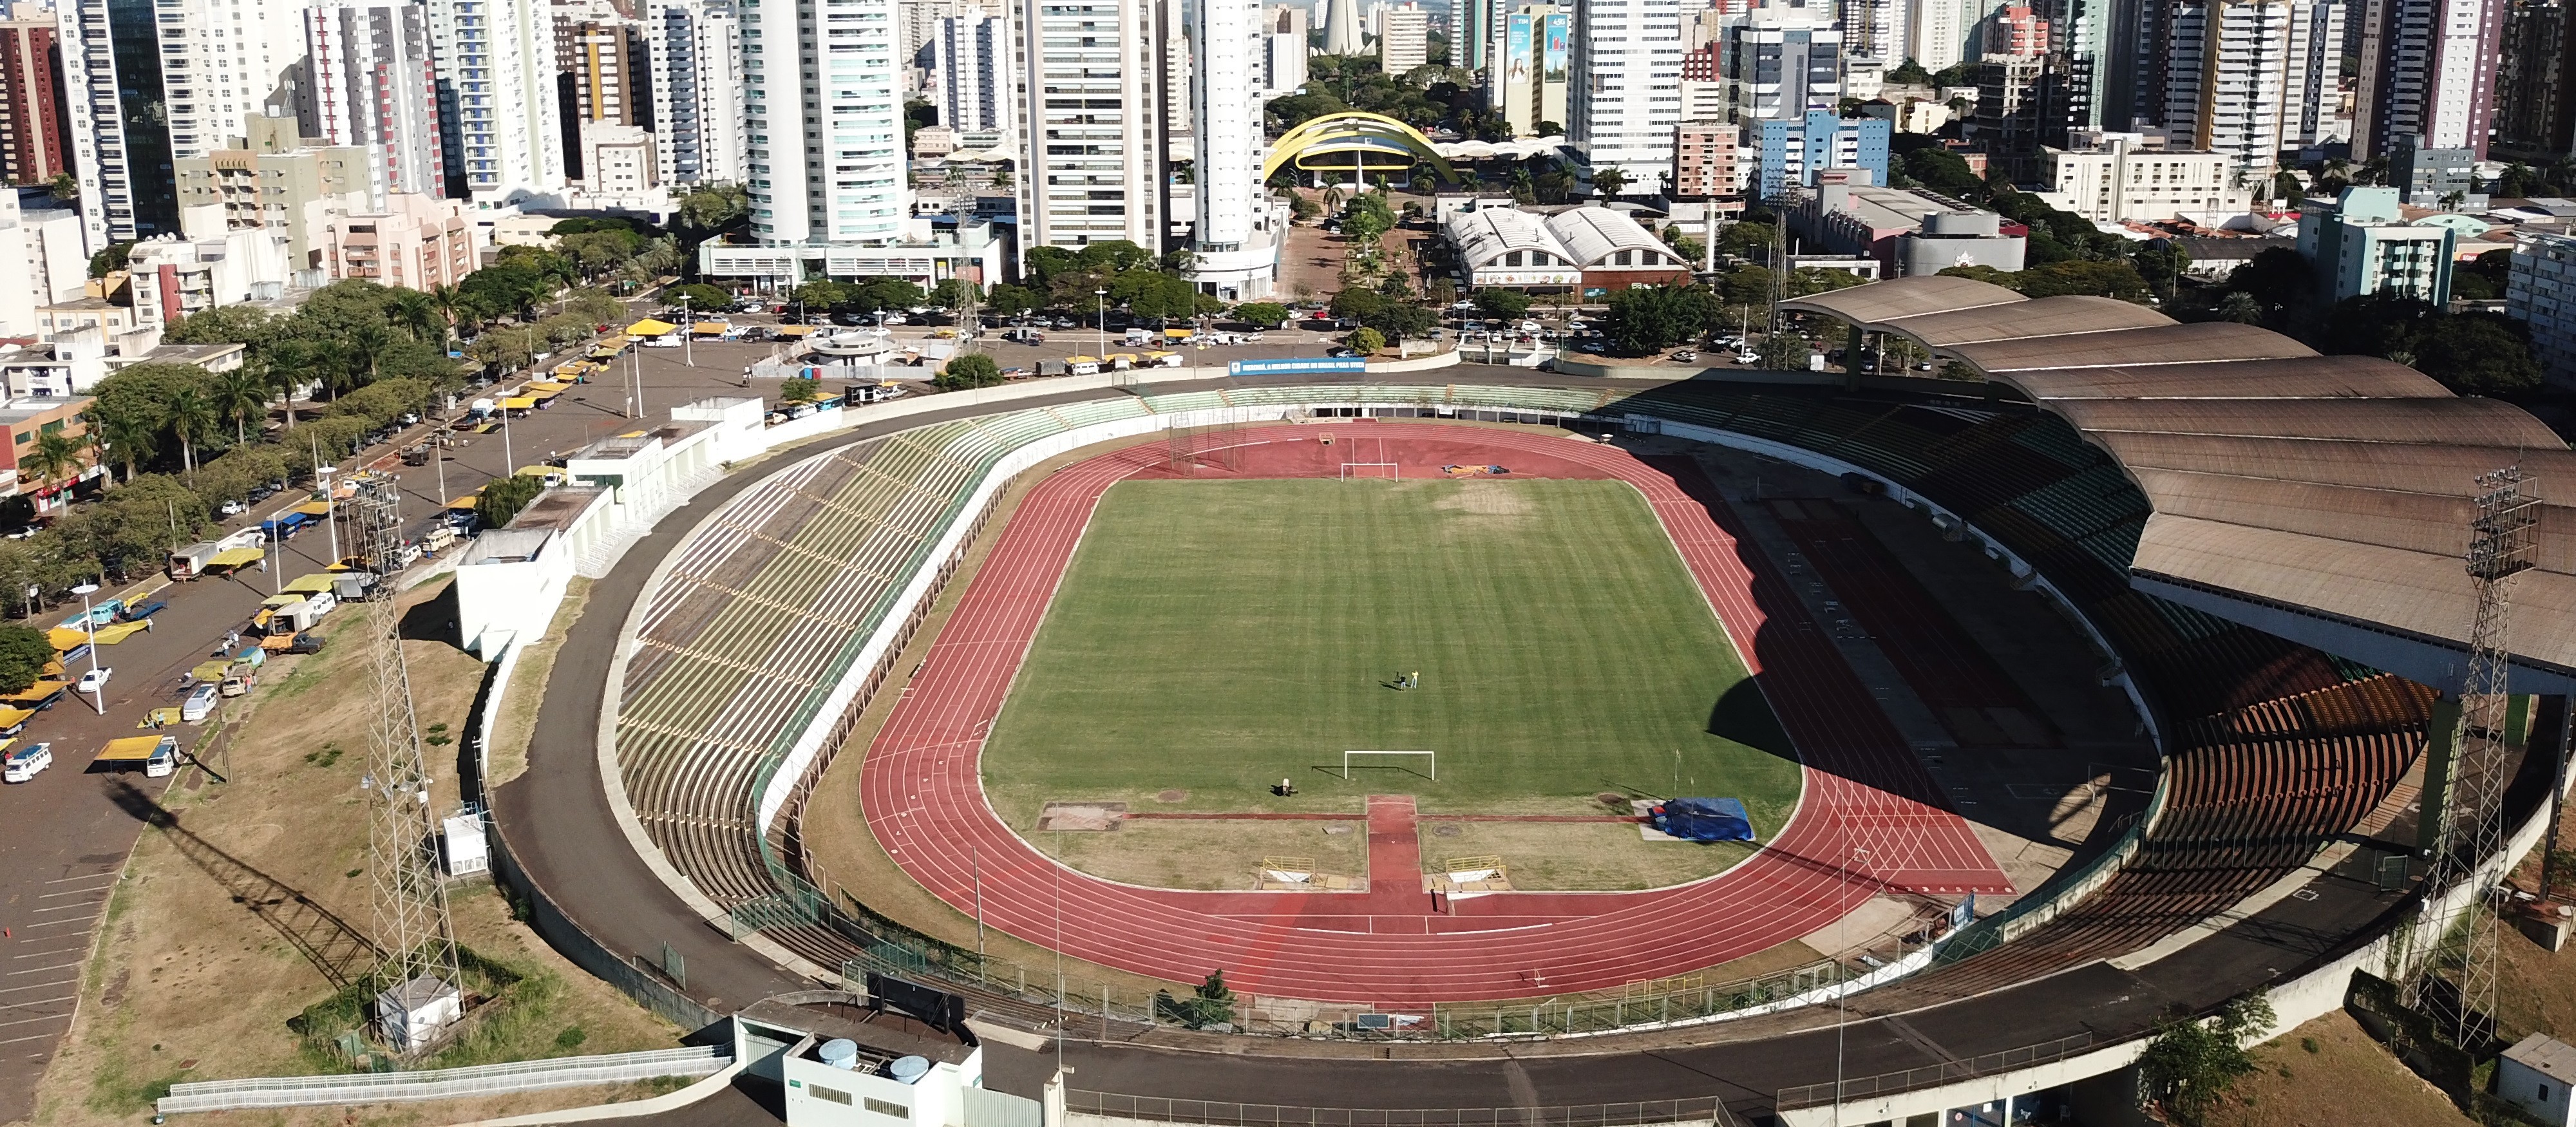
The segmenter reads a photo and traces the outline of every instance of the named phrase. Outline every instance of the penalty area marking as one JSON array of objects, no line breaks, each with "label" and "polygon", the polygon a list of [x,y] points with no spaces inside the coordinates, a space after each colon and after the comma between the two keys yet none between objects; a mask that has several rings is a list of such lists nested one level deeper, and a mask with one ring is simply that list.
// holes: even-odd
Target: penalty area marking
[{"label": "penalty area marking", "polygon": [[1427,767],[1427,778],[1436,782],[1436,752],[1429,750],[1347,750],[1343,751],[1342,776],[1346,781],[1351,777],[1350,773],[1354,756],[1419,756],[1425,760]]}]

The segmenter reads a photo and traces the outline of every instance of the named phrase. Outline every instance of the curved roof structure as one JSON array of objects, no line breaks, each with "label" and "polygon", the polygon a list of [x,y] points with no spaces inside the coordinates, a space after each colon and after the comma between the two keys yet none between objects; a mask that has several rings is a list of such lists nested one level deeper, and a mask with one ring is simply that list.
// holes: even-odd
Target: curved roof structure
[{"label": "curved roof structure", "polygon": [[[1299,170],[1346,171],[1355,165],[1374,171],[1398,171],[1428,162],[1446,182],[1458,179],[1448,159],[1420,132],[1397,118],[1361,111],[1348,111],[1314,118],[1288,130],[1272,144],[1261,175],[1265,182],[1293,160]],[[1340,161],[1324,162],[1319,159],[1332,156],[1345,157]],[[1367,161],[1372,155],[1391,159],[1373,163]]]},{"label": "curved roof structure", "polygon": [[2576,452],[2536,418],[2501,401],[2457,397],[2420,372],[2375,357],[2327,356],[2274,332],[2234,323],[2178,323],[2148,308],[2089,296],[2031,299],[1983,282],[1935,276],[1892,280],[1786,301],[1783,309],[1821,314],[1920,342],[2027,396],[2113,456],[2153,507],[2129,570],[2133,584],[2155,594],[2447,689],[2456,687],[2475,597],[2463,562],[2481,474],[2515,464],[2532,477],[2525,489],[2542,499],[2536,566],[2515,581],[2515,667],[2559,682],[2539,692],[2576,688]]},{"label": "curved roof structure", "polygon": [[1530,264],[1540,266],[1562,265],[1580,267],[1581,263],[1538,216],[1515,208],[1485,208],[1455,214],[1446,225],[1447,236],[1457,248],[1461,262],[1471,269],[1492,264],[1501,254],[1524,250],[1535,256]]},{"label": "curved roof structure", "polygon": [[1628,251],[1635,257],[1631,265],[1649,266],[1662,265],[1686,267],[1667,245],[1629,216],[1606,207],[1582,206],[1558,212],[1544,218],[1546,226],[1566,248],[1576,262],[1588,268],[1606,263],[1615,252]]}]

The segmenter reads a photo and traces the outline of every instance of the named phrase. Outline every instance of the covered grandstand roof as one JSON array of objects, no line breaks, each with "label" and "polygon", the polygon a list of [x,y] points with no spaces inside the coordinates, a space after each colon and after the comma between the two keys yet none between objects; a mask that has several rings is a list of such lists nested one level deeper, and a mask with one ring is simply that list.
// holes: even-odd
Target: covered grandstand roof
[{"label": "covered grandstand roof", "polygon": [[2576,675],[2576,453],[2541,421],[2502,401],[2456,397],[2421,373],[2375,357],[2329,356],[2259,327],[2222,322],[2179,324],[2145,307],[2096,298],[2025,299],[1998,286],[1938,276],[1897,279],[1787,301],[1784,309],[1822,314],[1916,340],[2023,393],[2113,456],[2153,507],[2129,570],[2154,590],[2210,593],[2247,609],[2240,617],[2268,629],[2298,629],[2283,613],[2459,649],[2468,633],[2475,592],[2462,563],[2480,473],[2520,465],[2543,503],[2536,568],[2517,580],[2512,638],[2517,660]]},{"label": "covered grandstand roof", "polygon": [[1666,244],[1629,216],[1606,207],[1588,206],[1567,209],[1545,217],[1545,225],[1577,263],[1588,268],[1604,264],[1613,253],[1624,250],[1642,253],[1636,265],[1683,265]]},{"label": "covered grandstand roof", "polygon": [[1472,268],[1489,264],[1499,256],[1514,251],[1536,251],[1553,259],[1538,264],[1582,264],[1537,215],[1514,208],[1484,208],[1457,214],[1448,221],[1446,235],[1458,249],[1462,263]]}]

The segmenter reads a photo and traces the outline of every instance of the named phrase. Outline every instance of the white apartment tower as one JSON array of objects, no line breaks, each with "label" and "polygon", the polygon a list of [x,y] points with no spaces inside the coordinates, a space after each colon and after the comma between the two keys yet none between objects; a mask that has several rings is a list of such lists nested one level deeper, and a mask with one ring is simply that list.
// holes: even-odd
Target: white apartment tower
[{"label": "white apartment tower", "polygon": [[1199,65],[1192,95],[1195,120],[1194,176],[1197,211],[1192,250],[1197,258],[1190,277],[1203,291],[1236,301],[1269,295],[1275,278],[1278,240],[1261,175],[1264,149],[1260,55],[1267,49],[1259,0],[1200,0],[1191,46]]},{"label": "white apartment tower", "polygon": [[530,0],[432,0],[428,3],[450,197],[491,205],[558,192],[566,186],[566,166],[555,78],[557,69],[550,13]]},{"label": "white apartment tower", "polygon": [[1911,6],[1907,54],[1927,70],[1937,72],[1975,58],[1971,45],[1979,34],[1978,24],[1984,17],[1984,7],[1976,0],[1913,0]]},{"label": "white apartment tower", "polygon": [[446,173],[440,134],[437,90],[426,7],[415,5],[336,3],[306,9],[301,13],[307,53],[307,77],[298,99],[297,114],[303,135],[322,138],[332,145],[365,147],[372,153],[371,186],[376,207],[384,207],[387,192],[443,195]]},{"label": "white apartment tower", "polygon": [[656,163],[664,181],[674,184],[741,183],[744,178],[744,113],[743,68],[739,17],[729,0],[649,0],[645,7],[644,33],[652,78],[651,89]]},{"label": "white apartment tower", "polygon": [[1381,7],[1377,13],[1380,25],[1378,45],[1381,71],[1399,77],[1428,62],[1428,12],[1414,2],[1400,5]]},{"label": "white apartment tower", "polygon": [[1007,21],[1000,16],[979,14],[942,18],[932,43],[935,54],[932,97],[939,110],[939,123],[961,132],[1000,132],[1008,126],[1010,40]]},{"label": "white apartment tower", "polygon": [[907,206],[894,0],[813,0],[806,4],[764,3],[746,10],[743,33],[746,88],[748,174],[752,235],[765,245],[884,245],[899,238]]},{"label": "white apartment tower", "polygon": [[250,133],[249,120],[266,112],[274,98],[290,113],[301,26],[293,0],[65,0],[56,10],[75,173],[81,184],[83,235],[94,249],[110,242],[178,231],[173,160],[227,147]]},{"label": "white apartment tower", "polygon": [[1598,0],[1577,7],[1570,49],[1567,131],[1579,161],[1594,170],[1617,166],[1632,184],[1649,185],[1672,165],[1674,128],[1681,119],[1681,69],[1683,53],[1680,0]]},{"label": "white apartment tower", "polygon": [[2352,139],[2355,158],[2389,154],[2406,138],[2422,137],[2424,148],[2470,149],[2483,160],[2495,111],[2495,79],[2507,0],[2363,0],[2361,63]]},{"label": "white apartment tower", "polygon": [[2278,168],[2281,151],[2301,147],[2305,123],[2332,109],[2305,103],[2308,98],[2333,96],[2333,80],[2311,81],[2312,35],[2326,23],[2308,9],[2330,5],[2324,0],[2185,0],[2174,5],[2164,121],[2174,148],[2224,154],[2249,186],[2268,180]]},{"label": "white apartment tower", "polygon": [[1074,247],[1107,240],[1125,240],[1159,253],[1165,237],[1168,210],[1163,177],[1167,119],[1159,3],[1154,0],[1025,0],[1019,29],[1021,65],[1017,94],[1025,155],[1021,165],[1019,211],[1023,249],[1043,245]]}]

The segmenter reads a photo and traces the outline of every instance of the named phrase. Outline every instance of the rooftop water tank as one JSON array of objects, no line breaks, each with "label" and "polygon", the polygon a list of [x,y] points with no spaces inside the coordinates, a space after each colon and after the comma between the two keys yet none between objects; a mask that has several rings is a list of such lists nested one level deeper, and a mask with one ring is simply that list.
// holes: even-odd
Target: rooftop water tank
[{"label": "rooftop water tank", "polygon": [[846,1070],[855,1070],[859,1048],[854,1041],[846,1039],[834,1039],[823,1044],[818,1052],[823,1062],[830,1067]]},{"label": "rooftop water tank", "polygon": [[895,1059],[887,1068],[891,1077],[900,1083],[911,1084],[918,1082],[930,1069],[931,1063],[925,1058],[918,1056],[906,1056]]}]

